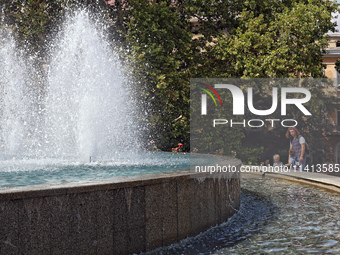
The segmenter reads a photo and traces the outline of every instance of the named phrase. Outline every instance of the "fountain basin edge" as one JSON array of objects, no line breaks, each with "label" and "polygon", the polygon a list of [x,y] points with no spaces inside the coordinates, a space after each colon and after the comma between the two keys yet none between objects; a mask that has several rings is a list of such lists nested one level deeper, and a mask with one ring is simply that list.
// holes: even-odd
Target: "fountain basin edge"
[{"label": "fountain basin edge", "polygon": [[[0,188],[0,254],[131,254],[150,250],[177,242],[187,237],[195,235],[225,221],[237,211],[240,205],[240,172],[212,174],[206,173],[196,173],[188,169],[161,173],[111,178],[100,180],[69,183],[58,183],[19,187]],[[239,171],[242,161],[229,157],[216,156],[219,164],[227,164],[235,166]]]}]

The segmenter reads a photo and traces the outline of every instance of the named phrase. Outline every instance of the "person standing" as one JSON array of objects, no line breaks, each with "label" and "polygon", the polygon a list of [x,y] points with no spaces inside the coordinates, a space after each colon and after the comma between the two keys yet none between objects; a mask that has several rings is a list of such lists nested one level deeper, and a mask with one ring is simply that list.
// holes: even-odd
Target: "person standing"
[{"label": "person standing", "polygon": [[301,136],[299,131],[294,127],[289,127],[286,133],[286,138],[289,139],[290,139],[290,149],[294,149],[295,153],[295,158],[296,156],[301,166],[301,170],[304,171],[306,164],[306,142],[304,138],[304,137]]}]

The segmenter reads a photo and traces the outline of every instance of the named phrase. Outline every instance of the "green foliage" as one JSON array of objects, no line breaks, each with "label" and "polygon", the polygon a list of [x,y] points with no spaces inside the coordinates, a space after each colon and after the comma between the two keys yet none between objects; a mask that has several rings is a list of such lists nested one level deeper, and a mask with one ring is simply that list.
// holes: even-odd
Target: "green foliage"
[{"label": "green foliage", "polygon": [[52,30],[57,20],[61,18],[65,9],[66,1],[62,1],[52,0],[48,1],[36,0],[18,0],[16,1],[8,1],[4,3],[4,9],[3,9],[6,23],[12,25],[21,40],[22,45],[28,46],[31,49],[36,52],[44,51],[46,37]]},{"label": "green foliage", "polygon": [[58,29],[66,13],[71,10],[77,8],[87,8],[94,11],[104,10],[107,6],[104,0],[46,0],[20,0],[10,1],[8,0],[3,3],[2,8],[3,22],[8,25],[12,26],[18,37],[22,46],[30,49],[34,53],[38,53],[42,59],[46,51],[47,42],[49,37],[54,36]]},{"label": "green foliage", "polygon": [[310,2],[308,3],[296,2],[289,7],[285,6],[280,12],[272,12],[270,18],[262,13],[257,15],[247,9],[242,12],[239,19],[240,24],[235,33],[228,37],[219,37],[219,42],[213,50],[216,54],[217,59],[230,62],[224,71],[226,76],[250,77],[257,78],[270,78],[310,76],[315,77],[323,77],[322,54],[329,43],[326,34],[329,30],[334,30],[334,25],[331,21],[331,14],[330,10],[335,11],[337,7],[335,4],[323,5]]},{"label": "green foliage", "polygon": [[258,147],[250,148],[246,147],[241,150],[240,151],[237,155],[238,158],[241,159],[244,164],[257,165],[259,165],[261,161],[261,154],[263,153],[264,149],[263,147]]},{"label": "green foliage", "polygon": [[340,60],[338,59],[335,63],[335,68],[337,72],[340,72]]},{"label": "green foliage", "polygon": [[[140,100],[140,105],[144,112],[147,112],[147,125],[150,132],[151,139],[158,141],[157,146],[164,150],[168,150],[176,144],[180,142],[184,144],[184,149],[189,150],[189,93],[190,89],[189,84],[189,77],[187,66],[192,61],[191,38],[190,26],[182,14],[181,9],[170,5],[169,1],[161,1],[151,4],[146,1],[137,1],[130,2],[133,7],[130,14],[130,18],[127,28],[126,40],[133,59],[133,77],[139,85],[136,94]],[[152,138],[151,133],[157,136]]]}]

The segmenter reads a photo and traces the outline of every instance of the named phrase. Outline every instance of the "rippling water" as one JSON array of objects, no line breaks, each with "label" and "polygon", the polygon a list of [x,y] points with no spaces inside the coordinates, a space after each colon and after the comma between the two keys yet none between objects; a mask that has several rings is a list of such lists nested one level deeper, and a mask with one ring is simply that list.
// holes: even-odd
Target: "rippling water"
[{"label": "rippling water", "polygon": [[240,211],[225,223],[211,229],[193,238],[189,238],[168,247],[152,251],[146,254],[265,254],[269,253],[286,254],[304,254],[308,253],[323,254],[340,254],[340,216],[338,212],[340,205],[340,196],[307,186],[267,178],[261,179],[247,178],[242,180],[242,196]]},{"label": "rippling water", "polygon": [[150,174],[190,168],[192,159],[196,163],[202,165],[212,164],[217,160],[212,157],[198,155],[194,155],[182,153],[172,153],[158,152],[154,153],[146,152],[140,152],[133,157],[115,158],[109,161],[95,161],[87,163],[74,161],[70,160],[52,159],[35,160],[29,159],[18,159],[8,160],[0,158],[0,187],[21,186],[43,184],[61,182],[74,182],[103,179],[120,176],[131,176],[145,174]]}]

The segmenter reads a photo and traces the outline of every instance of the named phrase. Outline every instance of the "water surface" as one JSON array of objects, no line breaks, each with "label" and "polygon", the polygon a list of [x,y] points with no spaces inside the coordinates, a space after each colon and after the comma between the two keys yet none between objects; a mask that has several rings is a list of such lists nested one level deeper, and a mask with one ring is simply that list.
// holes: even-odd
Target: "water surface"
[{"label": "water surface", "polygon": [[340,195],[330,193],[308,186],[267,178],[261,179],[247,178],[242,180],[242,194],[240,211],[226,222],[203,233],[193,238],[189,238],[171,246],[153,251],[145,254],[265,254],[269,253],[284,254],[340,254],[340,216],[338,212],[340,205]]},{"label": "water surface", "polygon": [[72,158],[70,159],[65,158],[63,159],[56,158],[36,159],[15,158],[7,159],[0,156],[0,187],[19,186],[33,185],[49,183],[64,182],[74,182],[103,179],[121,176],[131,176],[145,174],[150,174],[185,169],[190,168],[190,164],[194,159],[196,163],[201,165],[212,164],[216,160],[208,156],[196,155],[181,153],[173,153],[159,152],[155,153],[147,152],[141,152],[132,154],[125,154],[124,157],[115,157],[105,160],[97,160],[93,158],[94,161],[90,162],[77,161]]}]

